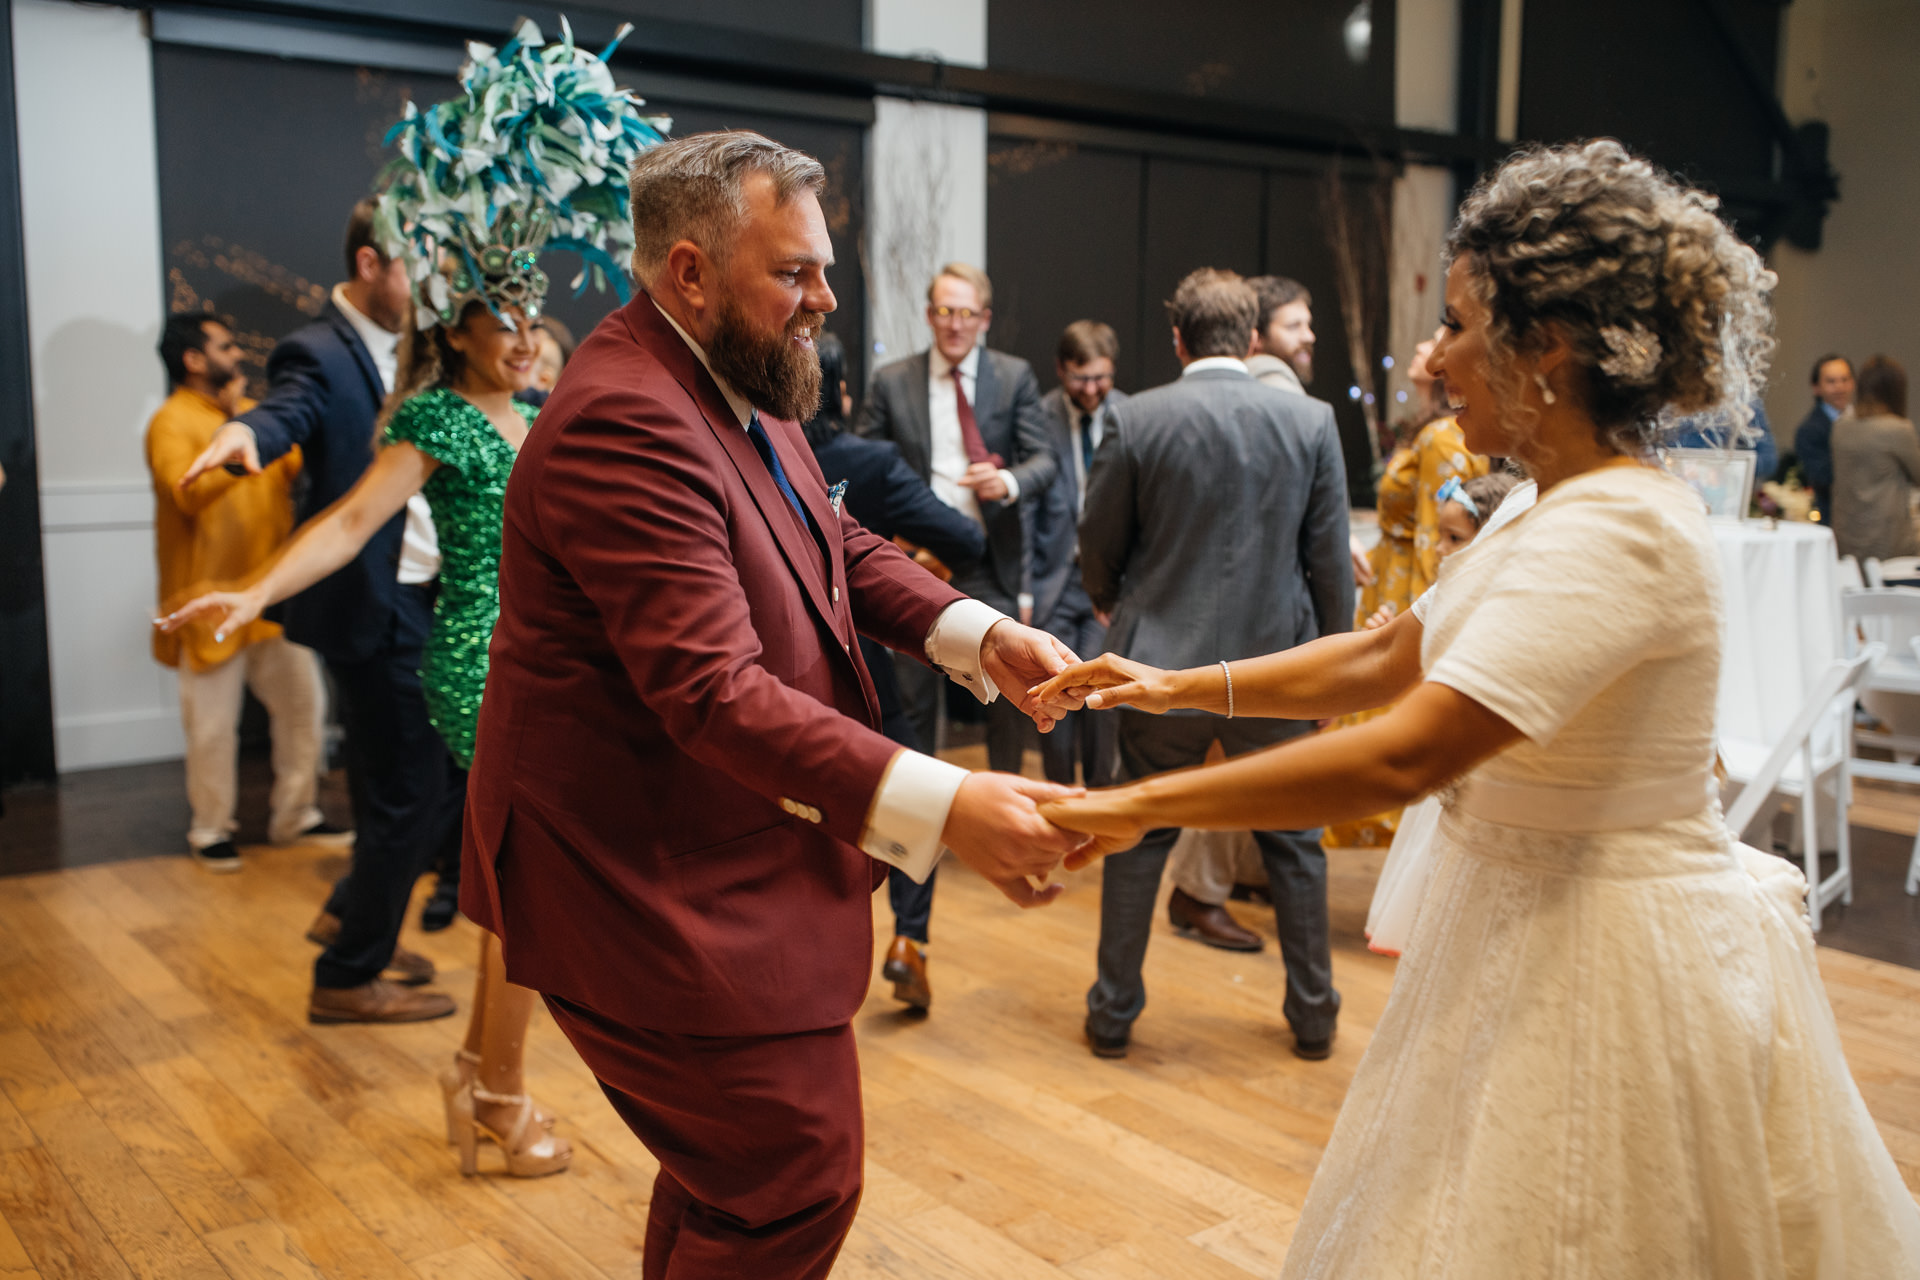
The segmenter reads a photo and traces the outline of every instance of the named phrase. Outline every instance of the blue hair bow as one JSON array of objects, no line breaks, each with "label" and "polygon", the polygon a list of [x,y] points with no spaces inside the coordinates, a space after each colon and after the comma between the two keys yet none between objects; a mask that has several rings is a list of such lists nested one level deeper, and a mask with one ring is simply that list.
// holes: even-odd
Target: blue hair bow
[{"label": "blue hair bow", "polygon": [[1477,524],[1482,518],[1476,504],[1467,494],[1458,476],[1451,476],[1441,487],[1436,496],[1436,503],[1443,505],[1450,500],[1456,502],[1464,507]]}]

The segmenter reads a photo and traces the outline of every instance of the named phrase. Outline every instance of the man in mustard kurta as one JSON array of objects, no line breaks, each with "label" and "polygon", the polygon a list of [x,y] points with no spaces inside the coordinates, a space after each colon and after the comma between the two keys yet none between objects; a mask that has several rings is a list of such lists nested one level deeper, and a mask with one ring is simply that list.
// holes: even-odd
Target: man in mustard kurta
[{"label": "man in mustard kurta", "polygon": [[[292,486],[301,466],[297,449],[253,477],[214,470],[181,492],[176,483],[221,426],[252,403],[240,398],[239,347],[227,325],[204,313],[170,316],[158,347],[173,389],[147,427],[147,457],[155,488],[159,605],[162,615],[205,590],[240,585],[272,558],[290,535],[293,522]],[[276,843],[339,832],[325,823],[315,803],[324,703],[318,664],[312,651],[284,639],[280,625],[262,618],[218,639],[209,624],[191,624],[173,635],[154,630],[153,645],[156,660],[177,670],[183,723],[187,744],[186,771],[192,818],[187,842],[195,859],[212,871],[236,871],[241,863],[234,843],[238,723],[245,689],[251,688],[270,714],[274,773],[268,838]]]}]

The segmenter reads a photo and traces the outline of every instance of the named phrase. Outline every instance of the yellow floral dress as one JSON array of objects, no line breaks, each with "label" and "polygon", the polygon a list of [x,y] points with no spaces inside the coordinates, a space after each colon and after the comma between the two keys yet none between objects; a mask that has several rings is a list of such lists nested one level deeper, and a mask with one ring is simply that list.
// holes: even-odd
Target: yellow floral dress
[{"label": "yellow floral dress", "polygon": [[[1489,473],[1488,458],[1468,452],[1461,430],[1452,417],[1442,417],[1422,428],[1410,446],[1397,450],[1388,461],[1378,487],[1377,510],[1381,537],[1369,556],[1376,581],[1361,590],[1354,626],[1359,627],[1379,608],[1389,602],[1401,613],[1434,583],[1439,568],[1437,492],[1454,476],[1464,482]],[[1332,848],[1389,844],[1400,813],[1396,810],[1360,820],[1331,825],[1324,831],[1323,844]],[[1335,729],[1363,723],[1389,709],[1385,707],[1340,718]]]}]

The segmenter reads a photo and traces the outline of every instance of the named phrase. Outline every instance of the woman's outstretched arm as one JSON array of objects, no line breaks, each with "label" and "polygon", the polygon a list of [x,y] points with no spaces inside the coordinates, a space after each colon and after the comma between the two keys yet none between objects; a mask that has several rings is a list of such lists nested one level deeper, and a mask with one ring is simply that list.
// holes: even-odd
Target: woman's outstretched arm
[{"label": "woman's outstretched arm", "polygon": [[1353,728],[1312,736],[1222,763],[1159,775],[1125,786],[1041,804],[1042,815],[1059,826],[1096,835],[1093,846],[1068,858],[1069,867],[1083,866],[1100,856],[1133,847],[1146,831],[1169,826],[1226,830],[1311,828],[1399,807],[1457,778],[1522,739],[1519,730],[1483,705],[1445,685],[1422,683],[1389,713]]},{"label": "woman's outstretched arm", "polygon": [[265,608],[295,594],[344,566],[358,554],[375,532],[404,507],[409,498],[420,489],[440,463],[409,443],[399,442],[382,447],[369,468],[346,494],[297,533],[258,580],[242,590],[210,592],[194,599],[158,621],[159,629],[170,633],[196,619],[208,619],[216,627],[216,640],[257,618]]},{"label": "woman's outstretched arm", "polygon": [[[1382,628],[1332,635],[1279,653],[1231,662],[1233,715],[1289,719],[1324,719],[1387,705],[1403,696],[1420,681],[1421,622],[1410,609]],[[1168,672],[1108,653],[1071,667],[1034,691],[1036,696],[1098,708],[1129,707],[1158,714],[1179,708],[1228,713],[1228,676],[1220,664]]]}]

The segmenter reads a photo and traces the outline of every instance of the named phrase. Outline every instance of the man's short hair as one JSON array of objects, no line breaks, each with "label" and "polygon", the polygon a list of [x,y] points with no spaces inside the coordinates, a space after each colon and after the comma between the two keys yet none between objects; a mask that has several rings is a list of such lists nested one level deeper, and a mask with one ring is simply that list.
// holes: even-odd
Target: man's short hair
[{"label": "man's short hair", "polygon": [[221,317],[209,312],[197,311],[170,314],[166,321],[157,348],[168,374],[170,385],[177,387],[187,381],[188,373],[183,356],[190,351],[204,352],[209,340],[205,327],[210,323],[231,329]]},{"label": "man's short hair", "polygon": [[952,277],[970,285],[975,289],[981,310],[990,309],[992,302],[992,288],[990,280],[984,271],[968,263],[956,261],[946,263],[938,269],[929,284],[927,292],[928,302],[932,305],[934,288],[941,277]]},{"label": "man's short hair", "polygon": [[750,175],[765,174],[773,180],[776,205],[784,206],[802,193],[819,193],[826,184],[826,170],[816,158],[747,130],[725,130],[686,135],[647,149],[633,162],[629,180],[630,210],[636,238],[631,267],[638,280],[650,281],[664,266],[673,244],[690,241],[718,263],[727,261],[748,212],[743,186]]},{"label": "man's short hair", "polygon": [[1259,315],[1257,294],[1247,281],[1234,272],[1211,268],[1202,268],[1191,272],[1181,281],[1166,305],[1170,323],[1178,330],[1189,355],[1197,359],[1212,356],[1246,357]]},{"label": "man's short hair", "polygon": [[1850,377],[1855,376],[1855,370],[1850,360],[1842,354],[1836,353],[1829,353],[1822,356],[1814,363],[1810,377],[1810,384],[1817,387],[1821,379],[1822,371],[1827,364],[1838,361],[1846,365]]},{"label": "man's short hair", "polygon": [[1268,275],[1252,278],[1248,283],[1254,288],[1258,302],[1258,314],[1257,327],[1263,330],[1272,323],[1275,313],[1282,307],[1299,301],[1311,308],[1311,294],[1299,281],[1284,276]]},{"label": "man's short hair", "polygon": [[1081,365],[1098,358],[1116,360],[1118,353],[1118,339],[1112,327],[1102,322],[1091,320],[1080,320],[1072,323],[1063,332],[1057,348],[1057,362],[1064,365]]},{"label": "man's short hair", "polygon": [[383,265],[388,261],[388,256],[374,236],[373,230],[377,204],[373,196],[361,200],[353,207],[346,229],[344,247],[344,262],[347,281],[358,277],[358,251],[363,248],[371,248]]}]

